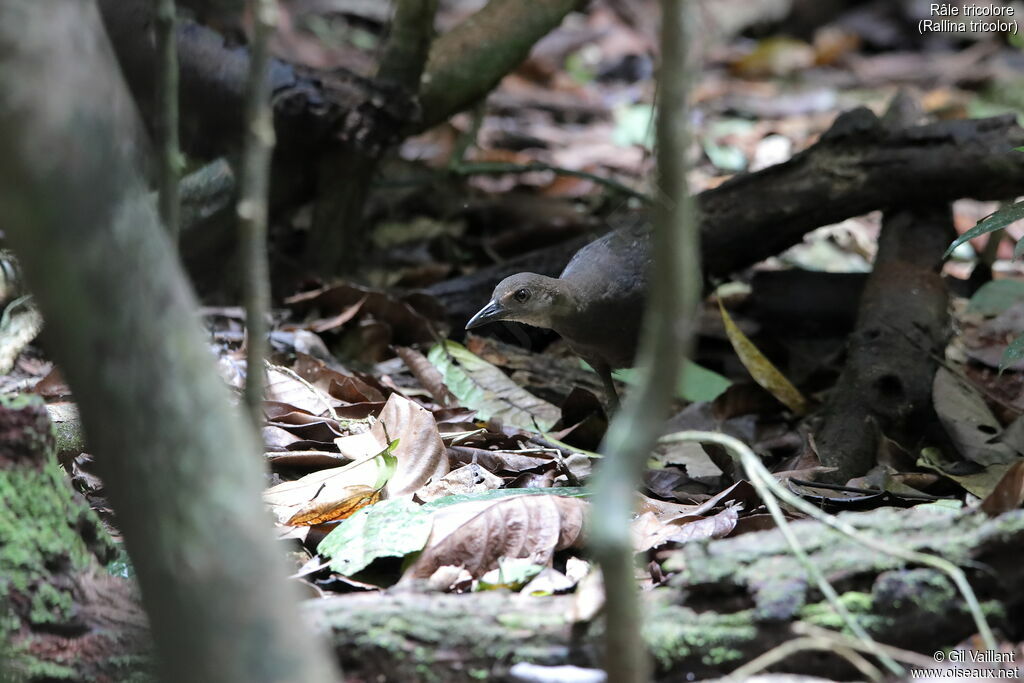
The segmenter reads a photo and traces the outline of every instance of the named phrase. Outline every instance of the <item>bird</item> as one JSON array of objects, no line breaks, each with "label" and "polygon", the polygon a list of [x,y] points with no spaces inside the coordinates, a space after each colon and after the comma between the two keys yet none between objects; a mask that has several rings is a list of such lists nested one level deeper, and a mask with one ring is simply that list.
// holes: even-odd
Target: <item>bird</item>
[{"label": "bird", "polygon": [[649,226],[639,220],[610,232],[582,247],[572,258],[557,279],[529,272],[511,275],[497,284],[488,303],[467,322],[467,330],[498,321],[512,321],[553,330],[561,336],[572,350],[595,370],[602,382],[609,407],[613,410],[618,407],[618,397],[612,377],[612,370],[633,366],[646,302],[652,257]]}]

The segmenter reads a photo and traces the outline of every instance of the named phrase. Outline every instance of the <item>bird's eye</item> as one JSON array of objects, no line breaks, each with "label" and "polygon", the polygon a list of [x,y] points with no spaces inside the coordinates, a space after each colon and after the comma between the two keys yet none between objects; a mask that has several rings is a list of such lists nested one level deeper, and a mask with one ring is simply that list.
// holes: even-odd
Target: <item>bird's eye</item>
[{"label": "bird's eye", "polygon": [[517,302],[524,303],[529,299],[531,295],[529,289],[523,288],[518,290],[514,293],[514,297]]}]

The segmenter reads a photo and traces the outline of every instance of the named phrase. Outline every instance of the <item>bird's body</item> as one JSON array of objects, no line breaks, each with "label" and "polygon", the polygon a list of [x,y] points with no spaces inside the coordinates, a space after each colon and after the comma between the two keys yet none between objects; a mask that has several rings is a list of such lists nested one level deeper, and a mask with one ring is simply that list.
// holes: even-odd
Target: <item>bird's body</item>
[{"label": "bird's body", "polygon": [[635,224],[610,232],[580,249],[574,256],[557,279],[523,272],[505,279],[495,289],[490,302],[468,322],[467,329],[492,321],[509,320],[551,329],[564,338],[572,350],[594,368],[602,378],[612,404],[617,400],[610,373],[614,369],[631,366],[634,360],[646,299],[651,259],[649,234],[643,225]]}]

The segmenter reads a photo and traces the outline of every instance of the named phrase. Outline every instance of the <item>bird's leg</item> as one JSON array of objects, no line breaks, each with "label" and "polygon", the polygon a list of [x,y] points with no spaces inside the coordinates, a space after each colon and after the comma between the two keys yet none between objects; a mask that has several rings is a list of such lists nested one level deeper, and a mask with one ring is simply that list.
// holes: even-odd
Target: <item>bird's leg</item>
[{"label": "bird's leg", "polygon": [[594,367],[602,381],[610,415],[618,411],[619,404],[619,399],[612,376],[611,368],[606,365],[602,364]]}]

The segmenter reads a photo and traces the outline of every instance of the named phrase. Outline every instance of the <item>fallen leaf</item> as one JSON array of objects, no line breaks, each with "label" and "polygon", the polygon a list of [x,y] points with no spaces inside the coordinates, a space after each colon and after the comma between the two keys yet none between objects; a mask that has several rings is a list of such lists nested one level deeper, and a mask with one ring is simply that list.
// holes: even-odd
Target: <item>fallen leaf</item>
[{"label": "fallen leaf", "polygon": [[933,383],[933,404],[940,422],[964,458],[985,467],[993,465],[1008,465],[1020,456],[1016,449],[1000,440],[1003,429],[977,390],[967,380],[941,366],[936,373]]},{"label": "fallen leaf", "polygon": [[388,557],[402,557],[422,549],[431,533],[431,515],[420,506],[405,498],[396,498],[365,507],[344,521],[321,542],[317,549],[320,554],[330,558],[330,567],[344,576],[350,576],[364,569],[376,559]]},{"label": "fallen leaf", "polygon": [[979,508],[990,517],[995,517],[1005,512],[1016,509],[1024,502],[1024,460],[1019,460],[1008,469],[988,496],[981,503]]},{"label": "fallen leaf", "polygon": [[394,452],[397,462],[396,472],[385,487],[385,497],[391,498],[413,493],[432,479],[439,479],[448,473],[449,467],[447,453],[432,415],[418,404],[397,394],[392,394],[372,427],[368,432],[336,439],[335,443],[342,454],[357,461],[384,450],[391,441],[399,440]]},{"label": "fallen leaf", "polygon": [[517,385],[498,368],[477,357],[460,344],[448,341],[434,346],[427,357],[443,375],[445,384],[464,406],[476,410],[480,420],[498,419],[504,423],[530,431],[543,432],[550,430],[561,417],[561,411],[555,406],[529,393]]},{"label": "fallen leaf", "polygon": [[710,517],[692,516],[677,518],[670,521],[661,521],[651,512],[644,513],[632,523],[634,551],[643,552],[670,543],[682,544],[695,539],[721,538],[729,534],[735,528],[738,518],[738,506],[731,506]]},{"label": "fallen leaf", "polygon": [[340,500],[324,501],[313,501],[305,506],[292,516],[285,524],[292,526],[312,526],[345,519],[349,517],[357,511],[379,501],[381,494],[380,490],[360,485],[348,489],[348,495]]},{"label": "fallen leaf", "polygon": [[476,578],[497,567],[501,558],[528,558],[534,565],[549,566],[554,551],[579,544],[582,539],[586,503],[580,499],[549,495],[523,495],[491,501],[461,503],[442,508],[435,513],[430,537],[422,553],[407,571],[403,580],[429,578],[437,568],[445,565],[462,566]]},{"label": "fallen leaf", "polygon": [[806,413],[808,406],[805,398],[774,365],[770,362],[740,329],[731,318],[720,300],[719,307],[727,335],[742,364],[746,367],[755,381],[779,400],[798,416]]}]

